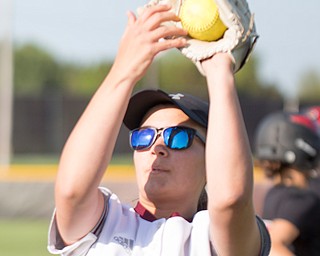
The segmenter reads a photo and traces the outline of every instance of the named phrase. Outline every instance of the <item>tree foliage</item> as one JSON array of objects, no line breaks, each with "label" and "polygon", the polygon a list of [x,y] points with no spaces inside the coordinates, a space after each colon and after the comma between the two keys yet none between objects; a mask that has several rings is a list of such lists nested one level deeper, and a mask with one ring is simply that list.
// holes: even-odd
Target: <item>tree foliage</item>
[{"label": "tree foliage", "polygon": [[[14,82],[16,95],[29,95],[40,96],[49,92],[59,93],[89,97],[95,91],[109,71],[112,65],[111,61],[81,65],[77,63],[67,63],[58,61],[47,51],[35,45],[27,44],[19,48],[15,49],[14,59],[15,69]],[[144,77],[139,83],[135,90],[143,88],[160,88],[169,92],[176,92],[181,91],[199,96],[206,99],[208,95],[205,78],[199,72],[194,64],[177,50],[175,49],[158,56]],[[276,86],[268,84],[261,80],[258,73],[259,67],[259,59],[252,56],[243,69],[236,74],[236,82],[239,93],[245,94],[251,96],[258,96],[262,95],[272,98],[281,98],[281,95]]]},{"label": "tree foliage", "polygon": [[102,82],[104,78],[111,68],[111,64],[107,63],[100,63],[89,66],[83,66],[72,64],[68,64],[64,65],[64,85],[66,93],[81,96],[85,96],[92,95],[94,92]]},{"label": "tree foliage", "polygon": [[61,75],[61,70],[59,65],[54,59],[51,55],[44,50],[31,44],[27,44],[15,50],[14,59],[14,82],[15,90],[16,94],[21,95],[30,95],[37,96],[41,94],[46,90],[54,89],[55,90],[59,90],[62,85],[63,78]]},{"label": "tree foliage", "polygon": [[267,83],[261,79],[258,72],[259,68],[259,59],[255,55],[250,58],[242,69],[237,73],[235,77],[237,86],[239,93],[249,95],[254,97],[263,95],[268,98],[275,99],[279,99],[283,98],[282,94],[278,89],[276,85]]},{"label": "tree foliage", "polygon": [[44,94],[53,93],[61,93],[82,96],[87,96],[92,94],[100,84],[112,65],[108,62],[102,63],[98,63],[88,66],[72,63],[59,62],[48,52],[37,46],[30,43],[16,49],[14,55],[14,66],[15,70],[14,75],[15,94],[18,95],[33,96],[38,97]]},{"label": "tree foliage", "polygon": [[207,90],[205,78],[201,75],[194,64],[177,50],[171,51],[164,55],[162,57],[159,61],[159,84],[162,89],[171,92],[176,92],[183,91],[183,92],[199,96],[200,97],[207,98]]},{"label": "tree foliage", "polygon": [[301,101],[319,101],[320,97],[320,73],[313,70],[311,70],[302,75],[302,76],[299,82],[298,91],[298,96]]},{"label": "tree foliage", "polygon": [[[159,86],[164,89],[170,91],[174,90],[179,91],[179,90],[203,97],[207,97],[207,91],[205,78],[200,74],[196,67],[192,62],[177,51],[164,55],[159,61],[161,63],[158,64],[159,74],[158,76],[160,81]],[[283,99],[282,95],[275,84],[270,84],[263,81],[260,77],[258,72],[259,68],[259,58],[252,56],[250,60],[246,64],[235,76],[237,88],[240,94],[244,94],[250,96],[255,97],[263,95],[266,97],[274,99]]]}]

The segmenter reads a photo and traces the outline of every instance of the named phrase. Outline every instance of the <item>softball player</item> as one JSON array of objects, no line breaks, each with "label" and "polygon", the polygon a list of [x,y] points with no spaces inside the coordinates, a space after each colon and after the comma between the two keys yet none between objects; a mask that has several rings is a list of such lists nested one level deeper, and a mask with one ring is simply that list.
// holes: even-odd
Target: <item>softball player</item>
[{"label": "softball player", "polygon": [[[301,112],[314,122],[316,126],[318,136],[320,136],[320,106],[316,105],[317,106],[311,106],[304,109]],[[313,179],[310,180],[310,187],[320,198],[320,163],[319,161],[317,168],[315,168],[316,172]]]},{"label": "softball player", "polygon": [[316,127],[312,121],[308,119],[305,115],[276,112],[269,115],[262,120],[258,127],[255,140],[255,155],[259,164],[265,172],[266,175],[274,184],[267,194],[265,199],[262,217],[267,220],[272,243],[271,251],[271,255],[288,255],[307,256],[319,255],[320,251],[320,226],[316,224],[320,222],[320,201],[316,194],[310,188],[310,182],[313,178],[315,171],[314,169],[318,167],[318,160],[320,153],[320,140],[316,131]]},{"label": "softball player", "polygon": [[[186,42],[179,35],[186,35],[186,31],[176,27],[164,27],[160,23],[179,19],[170,11],[170,6],[159,5],[150,8],[138,18],[129,12],[129,21],[121,42],[118,54],[111,70],[93,97],[68,139],[62,153],[55,188],[56,209],[50,227],[48,248],[51,253],[65,255],[161,255],[165,256],[206,255],[268,255],[270,246],[268,233],[262,221],[255,216],[252,199],[253,181],[253,170],[250,149],[235,88],[232,59],[228,53],[217,54],[202,63],[207,76],[207,82],[211,105],[187,94],[168,94],[161,91],[142,91],[130,98],[137,81],[143,76],[157,54],[168,49],[185,46]],[[130,144],[134,152],[133,155],[139,193],[139,201],[135,208],[122,204],[117,196],[107,189],[98,187],[110,161],[118,133],[123,120],[130,130]]]}]

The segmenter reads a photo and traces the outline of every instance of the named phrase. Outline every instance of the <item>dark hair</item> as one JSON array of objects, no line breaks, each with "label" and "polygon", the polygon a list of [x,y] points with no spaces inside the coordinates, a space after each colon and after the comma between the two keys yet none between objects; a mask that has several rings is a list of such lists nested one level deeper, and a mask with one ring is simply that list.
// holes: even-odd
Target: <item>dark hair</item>
[{"label": "dark hair", "polygon": [[268,178],[272,179],[279,175],[285,168],[291,167],[290,165],[282,163],[281,161],[275,160],[257,160],[255,164],[261,168],[264,173],[264,175]]},{"label": "dark hair", "polygon": [[197,212],[203,210],[207,210],[208,198],[208,196],[205,188],[203,188],[203,189],[200,196],[198,203],[197,210]]}]

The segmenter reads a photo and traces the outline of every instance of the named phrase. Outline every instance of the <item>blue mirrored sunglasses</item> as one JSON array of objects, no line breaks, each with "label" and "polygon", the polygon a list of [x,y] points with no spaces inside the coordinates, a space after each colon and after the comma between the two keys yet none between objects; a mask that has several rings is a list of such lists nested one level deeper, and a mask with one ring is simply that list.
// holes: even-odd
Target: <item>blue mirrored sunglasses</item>
[{"label": "blue mirrored sunglasses", "polygon": [[142,150],[150,148],[154,143],[159,136],[162,136],[165,144],[168,148],[173,149],[179,150],[186,149],[192,145],[193,140],[196,135],[205,145],[205,139],[194,129],[189,127],[181,126],[172,126],[174,127],[159,128],[159,129],[152,127],[143,127],[135,129],[130,132],[130,145],[132,149],[137,150]]}]

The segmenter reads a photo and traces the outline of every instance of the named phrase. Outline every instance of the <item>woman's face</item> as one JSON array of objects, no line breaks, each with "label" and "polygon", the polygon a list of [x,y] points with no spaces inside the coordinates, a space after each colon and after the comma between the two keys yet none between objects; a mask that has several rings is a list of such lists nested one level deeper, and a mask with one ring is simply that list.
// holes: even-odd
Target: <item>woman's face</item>
[{"label": "woman's face", "polygon": [[283,183],[287,186],[294,186],[300,188],[307,188],[308,186],[308,180],[306,174],[293,168],[289,168],[288,166],[283,172]]},{"label": "woman's face", "polygon": [[[173,201],[190,200],[196,203],[202,190],[205,185],[205,146],[198,137],[195,136],[192,144],[189,148],[181,150],[174,150],[169,148],[165,145],[161,136],[159,136],[153,145],[149,149],[134,151],[134,162],[136,170],[137,181],[140,195],[140,199],[143,198],[154,203],[158,202],[171,200]],[[141,126],[150,126],[158,128],[180,125],[191,127],[195,129],[205,138],[205,130],[192,121],[179,109],[173,106],[166,106],[160,105],[150,110],[147,114]]]}]

